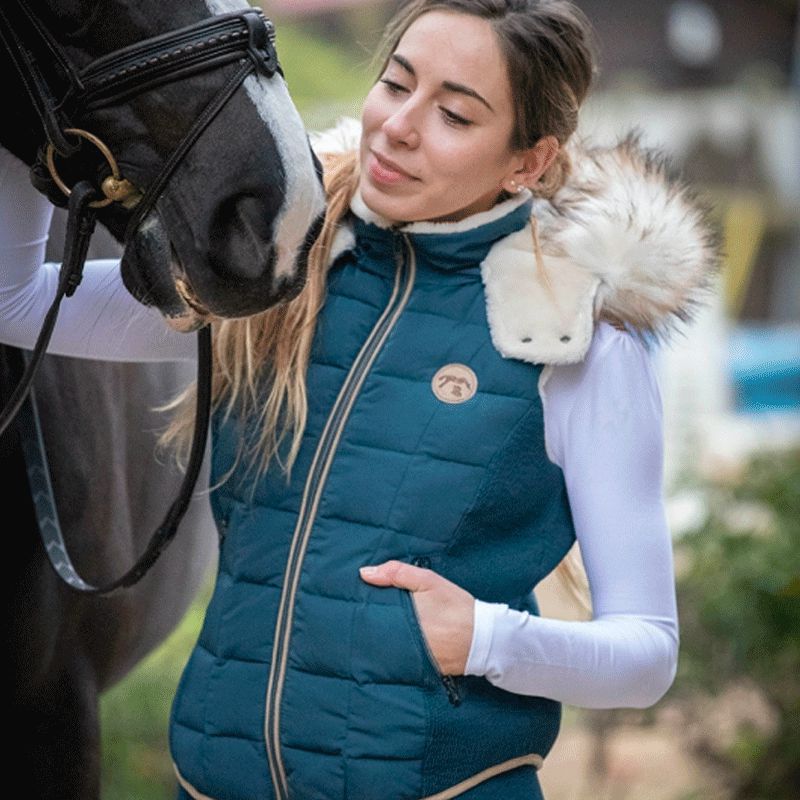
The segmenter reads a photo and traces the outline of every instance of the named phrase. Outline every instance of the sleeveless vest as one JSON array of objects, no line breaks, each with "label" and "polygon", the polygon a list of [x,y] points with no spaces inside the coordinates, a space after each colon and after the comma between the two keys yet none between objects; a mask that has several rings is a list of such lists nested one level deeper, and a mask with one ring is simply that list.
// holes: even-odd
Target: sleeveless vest
[{"label": "sleeveless vest", "polygon": [[[218,800],[510,800],[541,797],[536,771],[558,735],[560,703],[501,690],[482,676],[442,676],[429,649],[408,590],[373,586],[360,579],[358,566],[397,559],[428,567],[482,599],[537,613],[532,588],[558,564],[575,539],[562,471],[547,458],[538,377],[543,366],[501,356],[490,337],[480,265],[494,243],[524,228],[532,207],[529,201],[482,225],[447,233],[407,233],[353,218],[354,246],[339,255],[329,269],[327,297],[318,320],[307,379],[308,420],[290,481],[274,462],[258,482],[243,463],[210,496],[221,539],[217,580],[199,638],[181,677],[170,714],[169,747],[181,786],[191,797]],[[217,414],[213,421],[212,487],[232,470],[239,438],[254,425]]]}]

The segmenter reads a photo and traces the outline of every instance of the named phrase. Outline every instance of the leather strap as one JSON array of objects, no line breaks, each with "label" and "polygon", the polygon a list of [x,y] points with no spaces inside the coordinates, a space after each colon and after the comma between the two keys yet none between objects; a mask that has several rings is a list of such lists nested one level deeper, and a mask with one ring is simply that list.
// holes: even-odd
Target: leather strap
[{"label": "leather strap", "polygon": [[[192,497],[193,491],[203,460],[207,439],[211,400],[211,342],[210,329],[206,326],[198,333],[198,362],[196,427],[188,466],[177,497],[167,512],[161,524],[152,535],[145,551],[133,566],[119,578],[100,586],[91,585],[80,576],[69,555],[60,524],[57,506],[52,487],[35,393],[32,388],[17,418],[22,449],[30,488],[44,549],[56,574],[71,588],[84,594],[107,595],[119,588],[132,586],[142,578],[174,537]],[[26,354],[27,372],[33,359]]]},{"label": "leather strap", "polygon": [[49,344],[63,297],[72,295],[80,282],[90,239],[95,227],[96,213],[89,205],[96,197],[95,189],[87,181],[80,181],[73,189],[69,199],[67,226],[67,249],[60,271],[56,295],[47,313],[33,350],[33,354],[20,381],[8,401],[0,416],[0,435],[3,434],[22,406],[26,395],[31,387],[37,370]]}]

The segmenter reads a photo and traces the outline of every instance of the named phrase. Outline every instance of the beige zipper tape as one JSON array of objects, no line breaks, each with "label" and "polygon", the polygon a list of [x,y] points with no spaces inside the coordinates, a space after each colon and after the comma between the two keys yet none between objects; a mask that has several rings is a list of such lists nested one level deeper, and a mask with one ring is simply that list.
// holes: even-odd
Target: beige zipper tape
[{"label": "beige zipper tape", "polygon": [[179,784],[196,800],[213,800],[215,799],[200,792],[187,781],[181,774],[178,769],[177,765],[173,762],[173,768],[176,774]]},{"label": "beige zipper tape", "polygon": [[[339,417],[338,427],[326,455],[311,502],[311,509],[307,512],[310,483],[306,482],[296,528],[293,534],[287,566],[291,562],[296,549],[301,563],[304,556],[321,497],[320,487],[324,486],[344,428],[370,369],[406,306],[415,283],[416,259],[413,249],[409,246],[408,281],[396,307],[391,309],[401,287],[402,264],[398,266],[390,300],[355,359],[353,367],[346,377],[334,406],[338,406],[350,381],[353,370],[358,363],[361,375]],[[289,587],[284,583],[278,615],[279,620],[283,617],[284,609],[288,607],[283,636],[284,645],[280,662],[276,671],[274,660],[271,664],[267,693],[268,701],[274,684],[275,692],[272,732],[272,741],[277,745],[272,755],[279,774],[271,774],[277,798],[288,794],[287,780],[280,747],[280,727],[281,699],[289,651],[289,638],[291,633],[295,598],[302,571],[296,568]],[[387,318],[391,322],[380,335],[381,339],[374,339],[373,334]],[[309,471],[309,480],[318,463],[320,452],[318,447]],[[320,442],[324,440],[331,428],[332,412],[328,417]],[[265,741],[270,742],[267,727],[269,707],[265,709]],[[366,362],[361,361],[363,351],[372,349]],[[269,767],[272,773],[272,760]]]}]

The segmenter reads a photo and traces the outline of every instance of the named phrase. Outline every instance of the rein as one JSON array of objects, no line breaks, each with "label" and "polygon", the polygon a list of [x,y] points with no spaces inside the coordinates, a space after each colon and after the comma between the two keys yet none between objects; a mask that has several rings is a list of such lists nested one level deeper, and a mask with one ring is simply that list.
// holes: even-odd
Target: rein
[{"label": "rein", "polygon": [[[19,382],[0,416],[0,436],[18,415],[29,436],[21,436],[45,550],[56,573],[74,590],[89,594],[107,594],[120,587],[131,586],[143,577],[175,534],[189,504],[202,463],[208,433],[211,404],[212,348],[210,326],[199,329],[196,419],[189,461],[179,493],[136,564],[117,580],[96,587],[80,578],[67,554],[52,493],[32,389],[33,380],[46,352],[63,298],[72,296],[80,282],[98,209],[115,202],[132,211],[124,237],[128,241],[159,198],[179,163],[249,74],[259,72],[270,77],[281,71],[274,45],[274,25],[257,9],[221,15],[134,44],[103,56],[77,71],[65,53],[23,0],[0,4],[0,42],[10,54],[48,139],[31,170],[33,186],[47,194],[56,186],[68,196],[68,216],[64,259],[61,266],[57,292]],[[162,84],[236,63],[239,67],[198,116],[143,194],[120,174],[111,150],[95,135],[72,124],[94,111],[121,103]],[[76,154],[85,138],[103,153],[110,173],[98,189],[82,178],[70,189],[62,182],[55,164],[55,153],[66,159]],[[36,54],[24,37],[24,30],[43,46],[44,54]],[[48,81],[40,65],[54,65],[57,73]]]}]

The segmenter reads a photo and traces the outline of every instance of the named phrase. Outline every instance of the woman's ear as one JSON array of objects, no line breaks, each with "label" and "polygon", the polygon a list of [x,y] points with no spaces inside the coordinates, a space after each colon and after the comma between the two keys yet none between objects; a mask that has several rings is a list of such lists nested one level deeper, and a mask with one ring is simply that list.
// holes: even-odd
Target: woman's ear
[{"label": "woman's ear", "polygon": [[502,184],[506,188],[506,184],[533,188],[538,181],[555,160],[560,148],[559,142],[555,136],[550,135],[539,139],[534,146],[522,152],[519,156],[522,165]]}]

